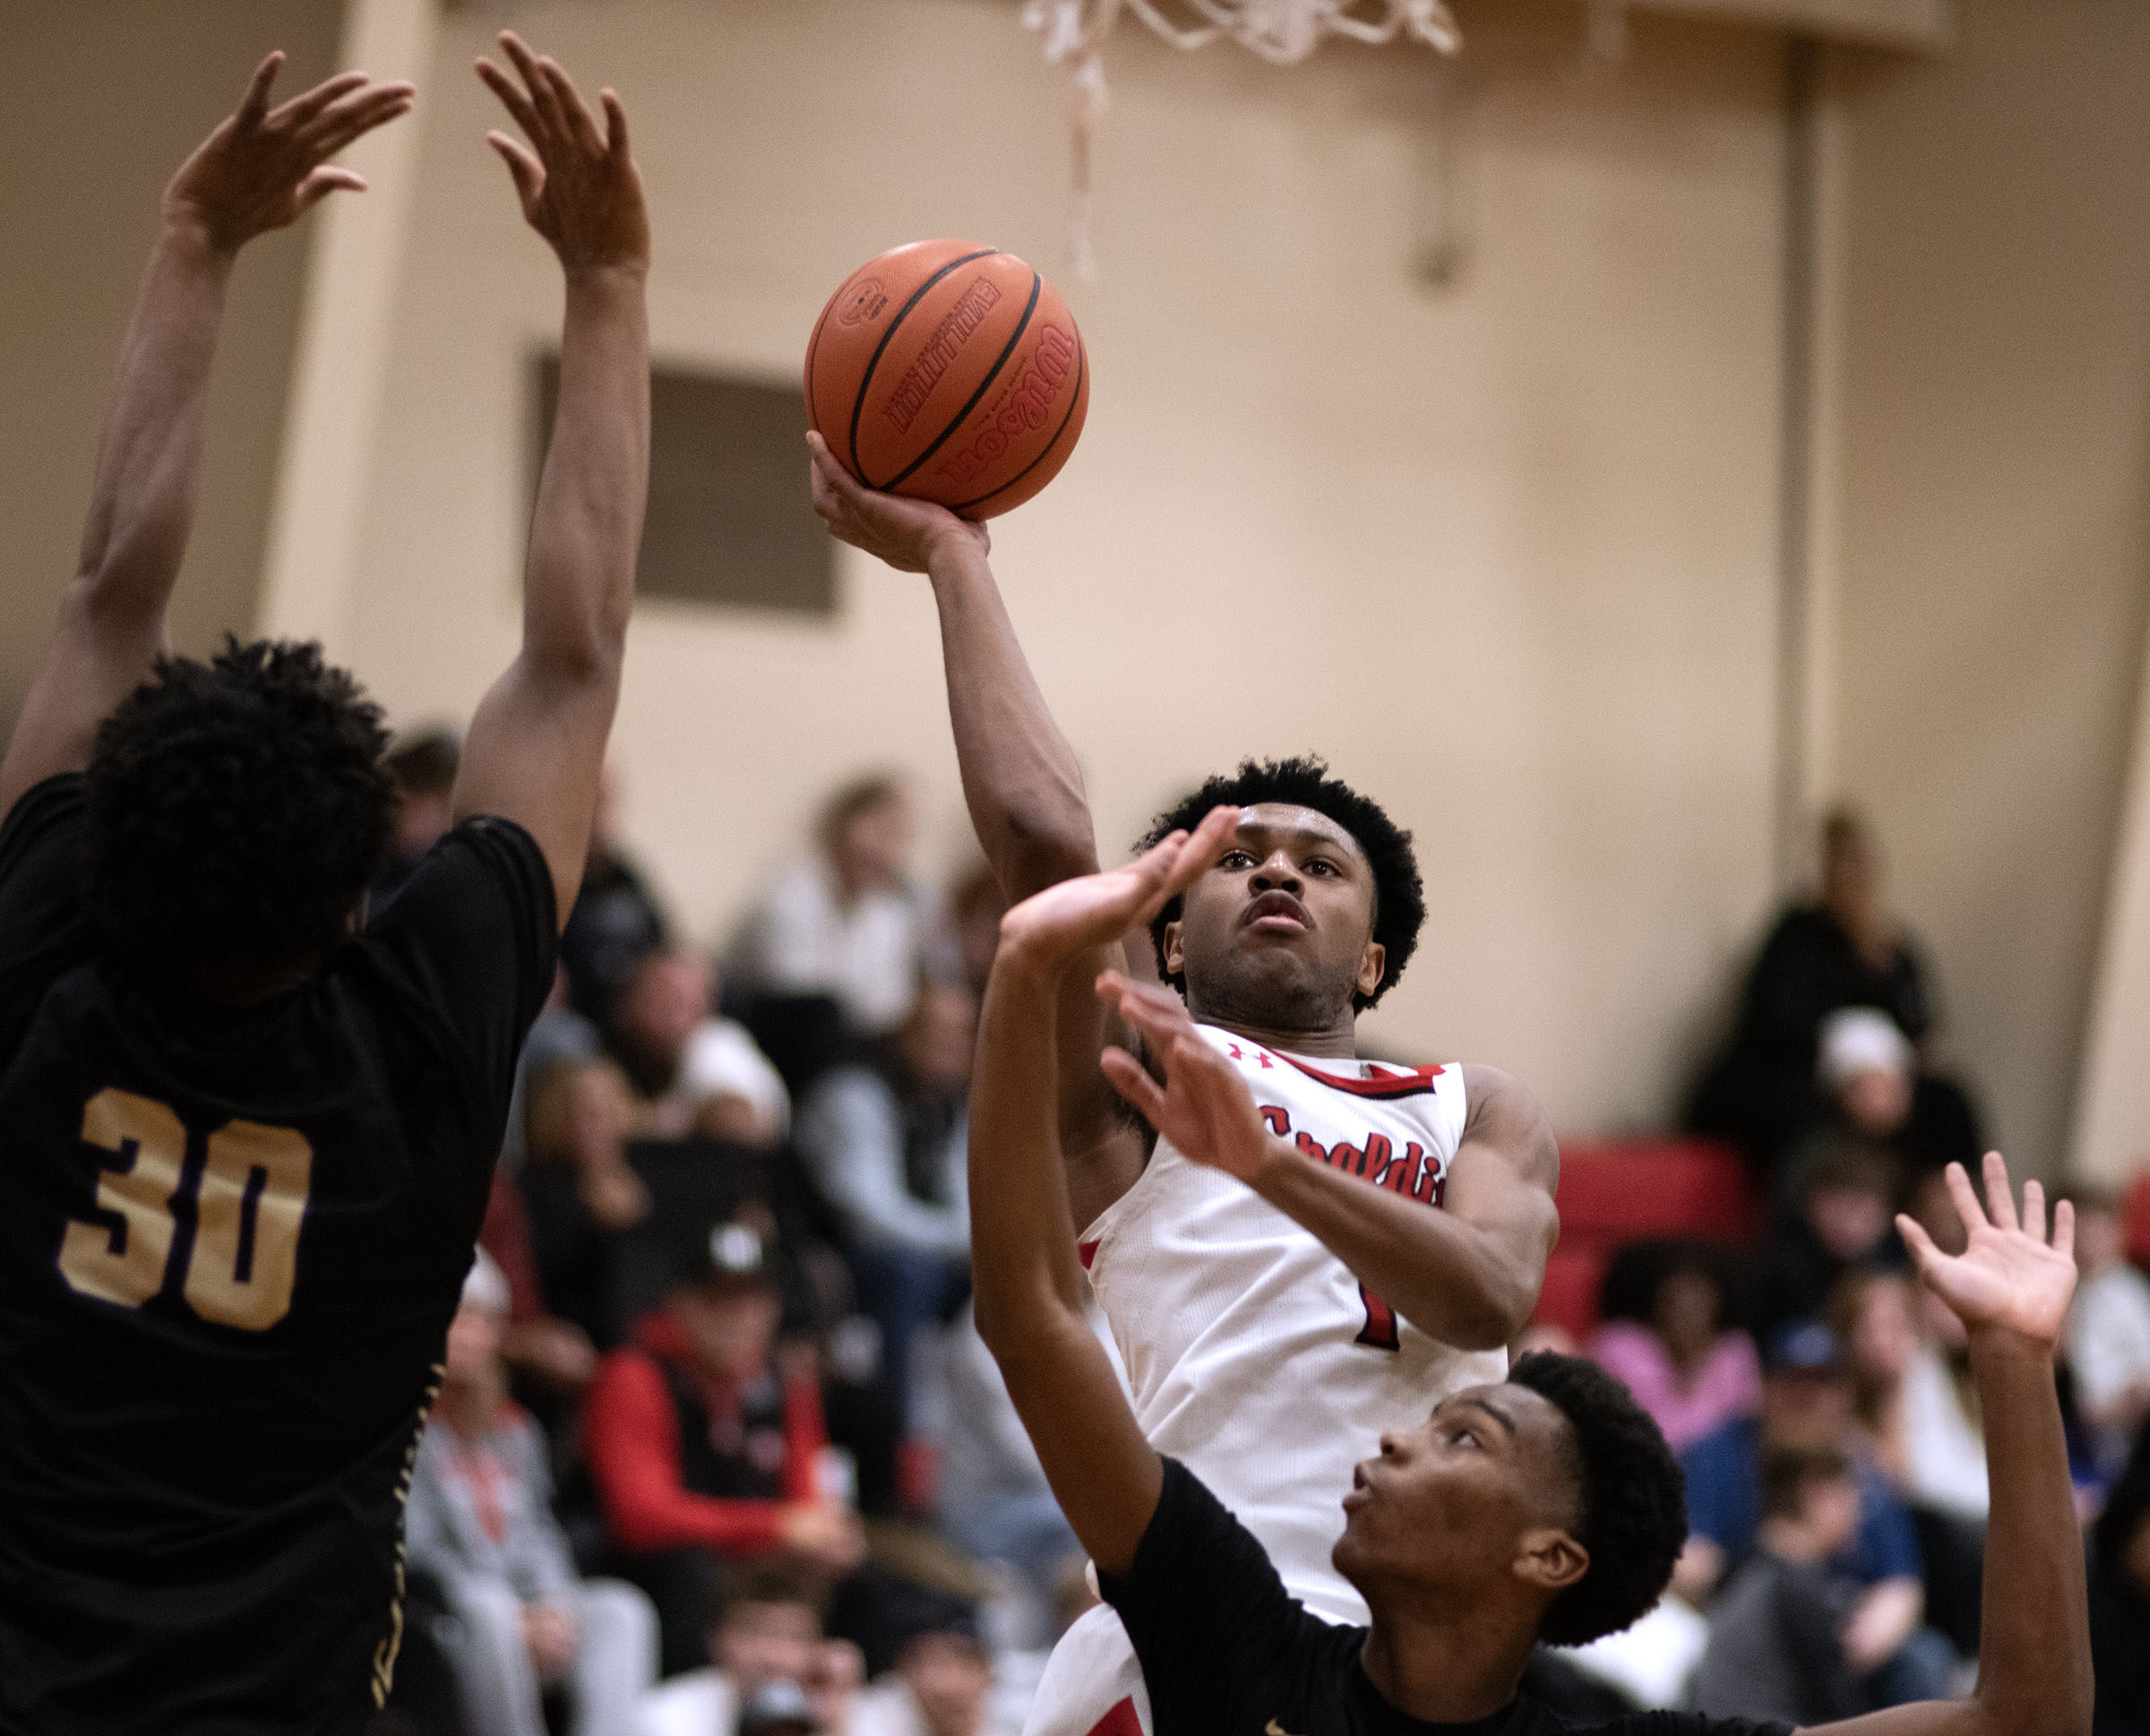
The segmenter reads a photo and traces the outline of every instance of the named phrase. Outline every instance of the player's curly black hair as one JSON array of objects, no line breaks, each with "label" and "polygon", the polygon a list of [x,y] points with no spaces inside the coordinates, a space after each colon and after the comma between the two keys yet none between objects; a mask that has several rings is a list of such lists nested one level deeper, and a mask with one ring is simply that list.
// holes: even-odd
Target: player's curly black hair
[{"label": "player's curly black hair", "polygon": [[[1234,774],[1211,776],[1198,790],[1157,817],[1136,849],[1146,850],[1175,830],[1194,829],[1209,811],[1220,805],[1289,804],[1319,812],[1340,824],[1356,841],[1373,872],[1374,887],[1372,939],[1384,946],[1386,957],[1382,978],[1371,994],[1354,994],[1354,1010],[1372,1008],[1398,978],[1415,949],[1424,914],[1423,890],[1410,833],[1398,825],[1379,804],[1330,775],[1325,760],[1311,755],[1262,761],[1244,760]],[[1149,926],[1160,971],[1175,989],[1184,990],[1184,975],[1169,975],[1165,968],[1164,930],[1181,915],[1182,899],[1170,900]]]},{"label": "player's curly black hair", "polygon": [[1658,1425],[1620,1380],[1583,1358],[1539,1352],[1518,1360],[1507,1379],[1540,1394],[1561,1411],[1570,1423],[1582,1516],[1578,1536],[1591,1561],[1583,1577],[1557,1594],[1544,1618],[1539,1637],[1549,1646],[1578,1646],[1625,1629],[1652,1608],[1662,1594],[1688,1534],[1683,1473]]},{"label": "player's curly black hair", "polygon": [[383,758],[389,740],[382,713],[348,673],[326,664],[318,644],[228,640],[210,663],[166,655],[100,726],[87,776],[86,905],[111,944],[124,954],[185,967],[211,963],[271,971],[306,966],[335,947],[387,850],[397,795]]}]

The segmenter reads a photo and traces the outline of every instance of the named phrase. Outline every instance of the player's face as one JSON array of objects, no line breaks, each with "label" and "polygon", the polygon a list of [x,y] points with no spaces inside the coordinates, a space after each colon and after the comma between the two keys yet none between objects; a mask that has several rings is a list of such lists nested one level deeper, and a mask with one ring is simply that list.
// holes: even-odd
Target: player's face
[{"label": "player's face", "polygon": [[1239,828],[1217,861],[1185,893],[1180,918],[1164,931],[1167,968],[1185,975],[1190,1008],[1200,1017],[1276,1029],[1321,1029],[1348,1018],[1354,996],[1378,987],[1386,955],[1372,939],[1376,892],[1372,868],[1353,836],[1325,814],[1285,804],[1259,804],[1244,809]]},{"label": "player's face", "polygon": [[1527,1388],[1505,1385],[1474,1388],[1445,1397],[1421,1429],[1381,1437],[1380,1455],[1355,1467],[1353,1489],[1343,1498],[1347,1522],[1332,1554],[1337,1569],[1374,1601],[1380,1588],[1432,1585],[1459,1587],[1529,1585],[1545,1592],[1580,1577],[1588,1561],[1571,1534],[1578,1519],[1572,1473],[1566,1460],[1568,1424],[1555,1405]]}]

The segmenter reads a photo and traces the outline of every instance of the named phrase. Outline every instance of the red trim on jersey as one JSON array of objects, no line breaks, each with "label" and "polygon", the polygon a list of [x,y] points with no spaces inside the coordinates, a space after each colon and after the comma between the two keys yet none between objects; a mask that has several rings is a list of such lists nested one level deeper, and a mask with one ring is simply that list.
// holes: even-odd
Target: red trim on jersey
[{"label": "red trim on jersey", "polygon": [[1131,1696],[1121,1698],[1093,1726],[1088,1736],[1143,1736],[1140,1718]]},{"label": "red trim on jersey", "polygon": [[1390,1100],[1432,1093],[1435,1088],[1433,1081],[1447,1070],[1442,1065],[1365,1079],[1354,1079],[1326,1072],[1280,1051],[1277,1056],[1315,1081],[1358,1096]]},{"label": "red trim on jersey", "polygon": [[1079,1262],[1085,1271],[1090,1270],[1099,1246],[1101,1237],[1079,1242],[1077,1250]]}]

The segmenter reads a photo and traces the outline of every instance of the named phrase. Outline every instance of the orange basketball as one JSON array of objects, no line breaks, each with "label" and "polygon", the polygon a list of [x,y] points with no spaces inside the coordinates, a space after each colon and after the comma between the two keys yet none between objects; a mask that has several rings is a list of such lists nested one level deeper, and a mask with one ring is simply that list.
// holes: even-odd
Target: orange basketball
[{"label": "orange basketball", "polygon": [[840,462],[868,487],[935,502],[975,520],[1002,513],[1035,495],[1059,472],[1082,431],[1088,394],[1087,358],[1079,331],[1060,296],[1028,264],[1010,254],[968,241],[916,242],[884,253],[856,271],[830,298],[814,328],[804,365],[808,419]]}]

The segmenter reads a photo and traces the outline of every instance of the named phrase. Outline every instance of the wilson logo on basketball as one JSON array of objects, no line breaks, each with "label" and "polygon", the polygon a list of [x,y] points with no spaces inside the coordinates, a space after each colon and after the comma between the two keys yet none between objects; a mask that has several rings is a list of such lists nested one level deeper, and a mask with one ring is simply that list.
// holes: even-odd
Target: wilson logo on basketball
[{"label": "wilson logo on basketball", "polygon": [[886,308],[889,300],[879,278],[868,278],[854,288],[838,315],[838,322],[845,326],[852,326],[878,317]]},{"label": "wilson logo on basketball", "polygon": [[1045,325],[1032,355],[970,447],[956,452],[935,467],[937,474],[958,486],[965,486],[1006,451],[1010,439],[1027,428],[1034,430],[1043,425],[1079,354],[1074,338],[1056,325]]},{"label": "wilson logo on basketball", "polygon": [[938,326],[882,409],[899,432],[906,431],[928,396],[990,309],[1001,300],[1001,291],[991,280],[982,278],[973,282]]}]

